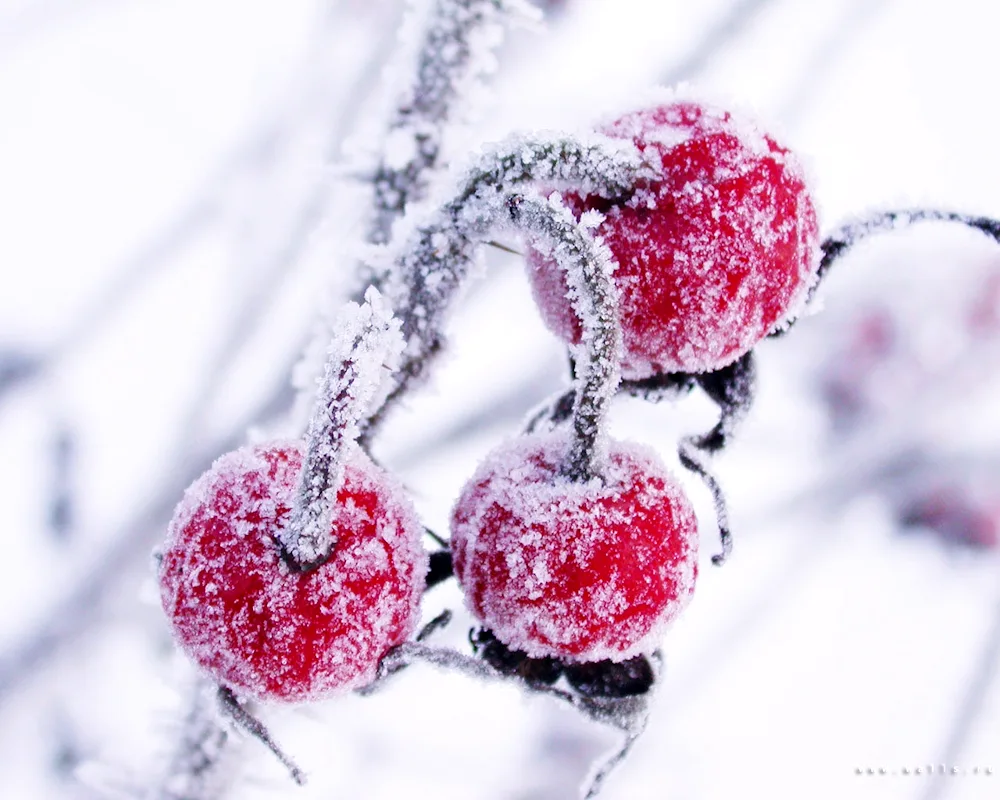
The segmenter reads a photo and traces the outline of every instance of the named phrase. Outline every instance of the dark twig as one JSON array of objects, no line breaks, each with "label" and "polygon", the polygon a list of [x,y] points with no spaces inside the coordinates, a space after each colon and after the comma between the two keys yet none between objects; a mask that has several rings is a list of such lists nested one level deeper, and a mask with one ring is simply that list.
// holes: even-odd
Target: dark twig
[{"label": "dark twig", "polygon": [[695,446],[707,453],[717,453],[726,447],[730,438],[751,409],[756,392],[756,369],[753,352],[749,352],[733,363],[716,371],[694,375],[694,380],[720,409],[720,419],[710,432],[694,439]]},{"label": "dark twig", "polygon": [[701,437],[684,437],[678,449],[680,462],[685,468],[699,476],[709,489],[712,495],[722,549],[721,552],[712,556],[712,563],[719,567],[727,560],[732,550],[732,538],[729,524],[728,509],[724,493],[719,482],[709,467],[707,454],[699,448],[698,444]]},{"label": "dark twig", "polygon": [[430,564],[427,576],[425,582],[425,588],[430,589],[450,578],[454,575],[454,571],[451,551],[446,548],[434,552],[430,554]]},{"label": "dark twig", "polygon": [[231,689],[223,686],[218,686],[218,698],[221,708],[236,726],[263,744],[278,760],[288,771],[291,778],[299,787],[306,784],[306,775],[276,743],[264,724],[257,718],[247,706],[238,699]]}]

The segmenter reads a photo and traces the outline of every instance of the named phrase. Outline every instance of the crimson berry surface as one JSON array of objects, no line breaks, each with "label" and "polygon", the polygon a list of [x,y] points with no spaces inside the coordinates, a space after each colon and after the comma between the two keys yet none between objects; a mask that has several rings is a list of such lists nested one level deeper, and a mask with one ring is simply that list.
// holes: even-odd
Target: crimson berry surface
[{"label": "crimson berry surface", "polygon": [[378,662],[388,649],[404,641],[416,627],[428,558],[419,541],[423,529],[403,492],[356,447],[344,452],[343,475],[331,521],[337,541],[330,559],[308,573],[294,570],[282,558],[277,536],[289,516],[296,494],[304,451],[298,441],[243,448],[220,457],[186,492],[171,521],[160,570],[161,600],[179,643],[196,662],[223,683],[259,698],[299,701],[366,684],[374,678]]},{"label": "crimson berry surface", "polygon": [[[622,376],[636,380],[670,372],[698,373],[715,370],[736,360],[797,311],[815,277],[818,264],[818,223],[800,165],[794,155],[737,115],[691,101],[676,101],[630,113],[599,130],[608,137],[632,140],[648,161],[661,169],[660,179],[640,183],[628,198],[611,200],[595,196],[565,195],[565,202],[578,218],[590,210],[605,215],[595,234],[603,238],[618,265],[613,278],[619,289],[624,346]],[[528,266],[534,294],[546,324],[566,342],[579,343],[583,329],[568,300],[568,285],[562,272],[549,256],[529,249]]]},{"label": "crimson berry surface", "polygon": [[455,571],[471,611],[504,643],[533,657],[552,656],[576,661],[623,660],[655,649],[666,625],[676,617],[692,595],[697,572],[697,524],[692,508],[677,482],[652,452],[633,444],[611,442],[602,480],[576,484],[558,474],[570,442],[567,434],[527,435],[505,444],[490,454],[464,489],[453,510],[451,542]]}]

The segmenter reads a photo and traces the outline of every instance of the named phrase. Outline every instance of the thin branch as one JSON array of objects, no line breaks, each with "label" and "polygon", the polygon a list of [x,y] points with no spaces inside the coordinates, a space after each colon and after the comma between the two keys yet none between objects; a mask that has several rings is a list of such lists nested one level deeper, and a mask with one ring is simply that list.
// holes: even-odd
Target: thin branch
[{"label": "thin branch", "polygon": [[573,184],[583,191],[611,197],[626,195],[638,178],[651,173],[631,143],[595,136],[584,142],[568,136],[512,137],[483,154],[465,174],[453,196],[401,242],[393,267],[393,298],[407,345],[396,388],[371,418],[362,439],[368,443],[398,399],[426,373],[428,365],[443,346],[442,326],[455,293],[468,276],[482,242],[490,240],[494,232],[512,224],[507,204],[508,193],[526,183]]},{"label": "thin branch", "polygon": [[[1000,244],[1000,220],[939,209],[916,208],[882,211],[876,212],[844,224],[826,237],[820,246],[822,254],[815,281],[808,291],[807,304],[811,301],[833,263],[842,257],[856,245],[874,235],[902,230],[921,222],[953,222],[979,231]],[[784,335],[790,328],[790,324],[770,335],[777,337]]]},{"label": "thin branch", "polygon": [[263,744],[287,770],[291,778],[297,785],[302,786],[306,784],[306,775],[277,744],[264,724],[254,715],[249,707],[238,699],[232,690],[221,685],[217,689],[217,697],[223,711],[237,727]]},{"label": "thin branch", "polygon": [[[442,147],[445,131],[460,119],[464,111],[460,101],[469,96],[471,86],[481,81],[491,70],[492,59],[488,57],[503,41],[503,28],[519,19],[536,16],[531,8],[518,0],[436,0],[418,54],[416,75],[390,121],[383,153],[374,175],[374,213],[366,239],[373,244],[387,244],[391,239],[393,225],[412,204],[426,198],[431,173],[442,165]],[[401,163],[398,151],[405,148]],[[373,280],[377,287],[384,278]]]}]

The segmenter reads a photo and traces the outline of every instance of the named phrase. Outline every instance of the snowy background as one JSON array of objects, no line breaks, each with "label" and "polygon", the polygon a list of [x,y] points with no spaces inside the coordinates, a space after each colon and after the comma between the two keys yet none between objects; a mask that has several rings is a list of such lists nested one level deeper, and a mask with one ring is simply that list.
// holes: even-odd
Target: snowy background
[{"label": "snowy background", "polygon": [[[245,440],[249,426],[275,425],[292,402],[289,375],[322,305],[343,291],[365,222],[345,154],[379,123],[382,71],[396,49],[398,0],[176,0],[168,4],[94,0],[1,0],[0,15],[0,504],[0,797],[31,800],[143,796],[158,784],[185,709],[192,670],[173,649],[151,577],[150,556],[184,487],[220,453]],[[711,503],[703,486],[684,475],[704,526],[701,578],[694,601],[663,642],[667,666],[645,736],[603,794],[604,798],[814,797],[988,798],[1000,793],[1000,548],[961,546],[967,527],[902,527],[902,508],[942,479],[975,486],[974,505],[1000,525],[1000,286],[1000,248],[978,234],[938,224],[873,240],[839,263],[820,298],[823,311],[760,349],[761,389],[754,413],[717,466],[729,495],[736,545],[731,563],[714,570]],[[868,209],[926,204],[1000,217],[1000,159],[996,159],[999,7],[984,0],[705,0],[565,0],[544,31],[515,33],[503,47],[492,96],[482,98],[465,149],[517,130],[585,128],[596,116],[627,109],[653,85],[690,80],[711,96],[747,109],[807,161],[825,230]],[[311,776],[300,790],[257,742],[248,740],[230,797],[568,799],[615,735],[548,699],[417,666],[374,698],[347,697],[308,707],[264,709],[273,734]],[[451,321],[451,348],[431,382],[389,424],[376,452],[407,484],[427,525],[444,533],[451,503],[481,457],[566,380],[564,354],[536,316],[519,259],[497,250]],[[652,442],[670,462],[679,436],[712,426],[711,404],[696,394],[675,405],[618,401],[614,435]],[[470,624],[453,583],[427,595],[428,618],[445,606],[460,611],[444,640],[459,646]],[[902,776],[901,769],[941,764],[994,769],[994,776]],[[863,331],[874,314],[895,332],[888,356],[871,356]],[[859,395],[847,414],[829,398],[844,383]],[[868,766],[898,774],[858,776]]]}]

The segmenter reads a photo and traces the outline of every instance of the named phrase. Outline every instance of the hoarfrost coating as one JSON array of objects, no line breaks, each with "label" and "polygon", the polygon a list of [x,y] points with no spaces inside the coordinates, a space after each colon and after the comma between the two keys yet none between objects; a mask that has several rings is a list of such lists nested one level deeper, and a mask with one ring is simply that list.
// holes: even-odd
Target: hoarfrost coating
[{"label": "hoarfrost coating", "polygon": [[391,388],[390,375],[398,366],[403,347],[399,322],[375,287],[368,287],[363,305],[348,303],[343,307],[328,350],[325,372],[307,433],[307,450],[296,499],[289,524],[280,532],[282,547],[301,565],[313,564],[324,558],[335,544],[330,535],[330,520],[341,476],[340,454],[344,447],[358,438],[359,424],[372,408],[381,404]]},{"label": "hoarfrost coating", "polygon": [[622,660],[654,651],[665,630],[692,597],[697,570],[697,526],[693,510],[678,483],[649,449],[629,443],[611,442],[600,478],[582,484],[559,477],[559,465],[571,443],[565,431],[514,439],[491,452],[467,484],[452,512],[452,544],[456,574],[464,589],[469,609],[504,643],[533,657],[553,656],[574,661]]},{"label": "hoarfrost coating", "polygon": [[221,682],[251,696],[299,702],[362,686],[375,678],[378,662],[391,647],[405,641],[416,626],[428,557],[420,544],[422,528],[401,486],[380,470],[353,444],[342,453],[344,473],[330,522],[339,543],[328,561],[309,571],[296,570],[282,559],[278,536],[288,518],[302,465],[302,446],[297,441],[244,448],[223,456],[186,492],[170,524],[160,569],[161,600],[179,644],[195,662]]},{"label": "hoarfrost coating", "polygon": [[[702,373],[722,368],[750,350],[762,338],[798,313],[816,279],[818,264],[818,229],[815,212],[798,159],[747,121],[703,103],[687,100],[637,110],[600,129],[602,134],[631,140],[659,173],[652,181],[640,180],[626,196],[613,200],[573,192],[565,200],[578,216],[593,209],[606,217],[594,232],[603,238],[617,262],[616,281],[622,296],[622,324],[625,348],[622,376],[636,380],[671,372]],[[581,322],[566,301],[567,287],[561,272],[542,254],[529,251],[529,274],[536,299],[547,325],[566,342],[578,341]]]}]

